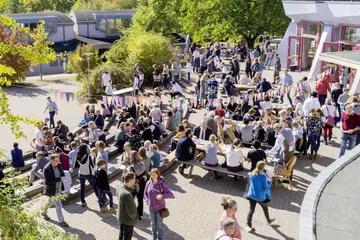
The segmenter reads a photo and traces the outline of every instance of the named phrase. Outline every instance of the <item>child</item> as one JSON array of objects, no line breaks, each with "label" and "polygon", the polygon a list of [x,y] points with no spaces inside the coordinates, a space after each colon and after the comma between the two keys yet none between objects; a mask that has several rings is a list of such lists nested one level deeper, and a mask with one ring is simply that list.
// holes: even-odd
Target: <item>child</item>
[{"label": "child", "polygon": [[152,144],[150,147],[150,151],[152,152],[152,156],[150,157],[151,163],[150,170],[154,168],[160,168],[161,157],[160,153],[157,152],[158,148],[156,144]]},{"label": "child", "polygon": [[97,141],[95,145],[98,152],[97,155],[97,160],[104,160],[106,163],[105,171],[107,172],[108,170],[108,163],[109,159],[107,151],[105,151],[105,146],[104,142],[100,141]]},{"label": "child", "polygon": [[264,122],[262,121],[257,121],[257,124],[254,129],[254,139],[259,141],[260,143],[264,142],[265,136],[265,130],[263,126]]},{"label": "child", "polygon": [[190,77],[192,70],[192,66],[190,60],[191,59],[188,59],[186,65],[187,70],[188,82],[190,83],[191,82]]},{"label": "child", "polygon": [[104,213],[107,212],[107,208],[104,204],[102,200],[103,200],[103,195],[106,194],[108,195],[110,204],[110,212],[115,214],[116,210],[113,205],[113,196],[111,191],[110,190],[107,173],[105,170],[106,165],[106,161],[102,160],[101,160],[97,162],[97,166],[101,169],[97,171],[96,183],[98,190],[100,212]]},{"label": "child", "polygon": [[298,121],[294,120],[293,119],[292,126],[292,132],[296,143],[295,144],[295,150],[300,152],[303,142],[303,130],[301,126],[300,126]]}]

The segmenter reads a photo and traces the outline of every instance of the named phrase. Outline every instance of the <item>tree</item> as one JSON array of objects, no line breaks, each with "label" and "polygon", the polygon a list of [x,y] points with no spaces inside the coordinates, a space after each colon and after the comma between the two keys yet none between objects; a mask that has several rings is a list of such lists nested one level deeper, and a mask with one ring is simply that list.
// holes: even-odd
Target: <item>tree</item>
[{"label": "tree", "polygon": [[163,61],[169,62],[169,60],[176,57],[176,48],[172,44],[170,40],[158,33],[148,32],[136,29],[132,29],[125,32],[125,36],[113,45],[106,55],[107,59],[111,62],[116,63],[123,68],[127,79],[133,79],[134,67],[135,63],[139,63],[145,75],[145,84],[150,84],[153,80],[153,65],[155,64],[159,67],[161,66]]},{"label": "tree", "polygon": [[[9,52],[10,53],[5,53],[1,55],[0,62],[0,64],[12,66],[15,72],[11,75],[7,74],[3,76],[11,82],[20,82],[24,80],[29,70],[31,62],[24,57],[20,56],[20,55]],[[3,25],[5,24],[0,23],[0,42],[1,44],[12,45],[26,46],[28,44],[19,42],[19,32],[17,31],[13,31],[9,36],[8,31],[8,29]]]},{"label": "tree", "polygon": [[182,29],[186,32],[191,34],[195,41],[202,42],[210,40],[218,41],[223,40],[227,40],[231,38],[244,37],[247,42],[249,48],[253,48],[255,40],[265,32],[275,34],[283,34],[291,20],[285,15],[281,0],[200,0],[196,1],[188,0],[183,0],[180,22],[182,23]]},{"label": "tree", "polygon": [[27,12],[27,7],[24,1],[25,0],[6,0],[2,2],[4,3],[1,9],[1,12],[6,13],[22,13]]},{"label": "tree", "polygon": [[53,0],[31,0],[26,3],[27,11],[28,12],[36,12],[51,11],[55,10],[55,7],[52,1]]},{"label": "tree", "polygon": [[94,10],[118,10],[135,9],[137,6],[138,1],[136,0],[115,0],[111,1],[99,0],[90,0],[92,1],[84,0],[77,0],[73,8],[75,10],[81,10],[85,9]]},{"label": "tree", "polygon": [[167,37],[170,33],[177,32],[180,28],[178,17],[180,12],[181,0],[142,0],[138,2],[138,7],[136,13],[133,17],[133,24],[134,28],[138,28],[143,29],[146,31],[152,31],[160,33]]}]

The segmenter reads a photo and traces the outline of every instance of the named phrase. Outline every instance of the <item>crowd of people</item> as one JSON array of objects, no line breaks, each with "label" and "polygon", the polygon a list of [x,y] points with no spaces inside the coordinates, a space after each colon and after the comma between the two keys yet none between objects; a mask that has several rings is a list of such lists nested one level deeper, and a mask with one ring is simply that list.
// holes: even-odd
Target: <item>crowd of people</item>
[{"label": "crowd of people", "polygon": [[[60,120],[55,123],[54,118],[58,111],[56,103],[49,97],[46,109],[49,113],[49,118],[36,126],[33,145],[36,150],[35,156],[36,162],[33,166],[29,179],[30,187],[37,177],[44,180],[44,195],[50,197],[42,216],[48,220],[47,209],[54,202],[59,222],[64,227],[68,226],[63,216],[61,200],[57,197],[64,192],[69,192],[73,170],[78,169],[79,174],[81,206],[86,207],[85,190],[85,182],[88,181],[97,197],[100,212],[118,213],[120,224],[120,239],[131,239],[134,226],[143,219],[144,199],[149,208],[153,239],[164,239],[163,219],[169,215],[164,199],[175,198],[159,170],[164,164],[164,157],[159,153],[158,143],[172,131],[177,131],[172,140],[171,151],[175,151],[176,158],[184,163],[178,168],[181,175],[188,166],[186,162],[196,159],[211,167],[221,166],[231,173],[245,171],[244,161],[251,161],[249,180],[250,186],[247,196],[249,203],[246,231],[254,231],[252,219],[257,203],[261,206],[269,225],[275,220],[270,218],[267,204],[272,198],[270,189],[272,182],[272,175],[266,169],[269,157],[278,158],[277,168],[285,168],[296,153],[308,154],[311,160],[317,160],[322,135],[325,144],[333,144],[333,128],[340,122],[341,137],[340,156],[360,142],[360,103],[358,96],[349,94],[346,83],[332,85],[330,77],[326,76],[316,82],[316,92],[312,90],[307,77],[295,81],[287,69],[281,75],[281,62],[271,45],[266,42],[262,48],[258,46],[252,51],[245,48],[235,48],[229,51],[229,47],[216,43],[210,46],[204,51],[197,43],[191,47],[191,58],[186,63],[187,81],[191,81],[191,72],[197,73],[195,92],[197,99],[196,108],[206,108],[208,111],[198,127],[191,125],[187,119],[183,119],[183,108],[181,104],[163,113],[161,94],[161,89],[171,84],[170,94],[172,99],[183,96],[184,92],[179,83],[181,76],[181,68],[175,60],[170,61],[170,67],[164,62],[161,70],[154,64],[153,83],[155,100],[150,107],[133,102],[120,111],[113,145],[120,154],[117,158],[126,169],[123,174],[124,184],[120,184],[117,190],[118,212],[114,207],[113,194],[110,189],[108,178],[109,168],[106,135],[109,129],[105,128],[105,119],[113,116],[116,106],[101,104],[98,110],[95,105],[88,105],[85,110],[80,133],[76,135]],[[224,198],[221,204],[225,210],[221,218],[220,229],[216,236],[216,240],[242,239],[241,228],[235,216],[237,209],[237,202],[230,198]],[[11,153],[13,167],[19,171],[24,165],[23,152],[15,142]],[[143,87],[144,73],[137,63],[134,74],[134,87],[136,94],[145,92]],[[113,91],[110,73],[105,72],[101,79],[105,94],[112,95]],[[263,70],[274,66],[272,84],[263,77]],[[256,87],[239,94],[235,84],[251,85]],[[229,98],[229,102],[211,103],[220,98],[222,89]],[[195,155],[199,141],[205,143],[202,155]],[[240,61],[245,61],[244,77],[240,76]],[[214,170],[214,179],[218,180],[223,177]],[[225,156],[224,162],[219,162],[218,153]],[[230,71],[227,66],[225,58],[230,58]],[[243,147],[252,148],[244,155]],[[286,94],[288,105],[283,101]],[[269,94],[275,90],[278,94]]]}]

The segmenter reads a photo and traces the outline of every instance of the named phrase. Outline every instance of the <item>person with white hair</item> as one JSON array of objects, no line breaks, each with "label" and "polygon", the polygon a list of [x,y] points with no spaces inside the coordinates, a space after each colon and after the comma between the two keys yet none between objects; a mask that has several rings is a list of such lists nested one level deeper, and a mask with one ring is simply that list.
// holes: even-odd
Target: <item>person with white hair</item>
[{"label": "person with white hair", "polygon": [[212,133],[217,133],[217,131],[218,131],[216,122],[214,121],[215,113],[214,111],[210,111],[205,118],[205,120],[204,120],[206,123],[207,127],[211,129]]},{"label": "person with white hair", "polygon": [[230,236],[233,235],[235,231],[235,227],[236,223],[235,220],[234,220],[230,218],[225,219],[227,220],[222,221],[221,226],[222,230],[219,230],[216,234],[215,239],[218,240],[232,240],[235,239]]}]

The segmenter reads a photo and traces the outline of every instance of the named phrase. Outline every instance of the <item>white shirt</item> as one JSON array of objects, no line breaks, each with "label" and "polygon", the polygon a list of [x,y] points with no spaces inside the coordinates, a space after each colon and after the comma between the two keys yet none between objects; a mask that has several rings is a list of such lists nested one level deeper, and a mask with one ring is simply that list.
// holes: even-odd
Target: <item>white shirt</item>
[{"label": "white shirt", "polygon": [[226,156],[227,166],[233,167],[237,167],[238,166],[244,162],[244,159],[242,150],[236,147],[232,150],[230,145],[230,147],[228,147]]},{"label": "white shirt", "polygon": [[295,113],[299,116],[303,116],[304,115],[303,108],[302,102],[301,104],[300,102],[296,104]]},{"label": "white shirt", "polygon": [[[285,137],[281,134],[278,134],[276,140],[274,147],[270,150],[268,151],[269,155],[275,155],[280,148],[281,148],[281,152],[282,151],[286,150],[283,147],[283,141],[285,141]],[[295,147],[295,142],[294,140],[294,144],[290,146],[289,144],[289,151],[293,151]]]},{"label": "white shirt", "polygon": [[139,89],[139,85],[140,81],[139,78],[135,77],[134,80],[134,89],[137,90]]},{"label": "white shirt", "polygon": [[41,142],[41,138],[43,141],[43,135],[41,130],[37,127],[35,129],[35,143],[36,145],[41,147],[45,145],[42,143]]},{"label": "white shirt", "polygon": [[200,128],[199,140],[200,139],[205,140],[205,135],[206,129]]},{"label": "white shirt", "polygon": [[67,181],[63,182],[64,186],[64,191],[62,192],[66,193],[69,193],[71,188],[72,180],[72,178],[70,172],[66,170],[63,171],[66,178],[66,180]]},{"label": "white shirt", "polygon": [[303,113],[304,111],[305,116],[309,116],[309,110],[313,108],[316,110],[321,108],[318,98],[314,98],[310,97],[311,98],[307,98],[304,102],[303,109]]},{"label": "white shirt", "polygon": [[179,84],[177,83],[175,83],[172,88],[171,91],[174,92],[178,92],[182,94],[183,94],[183,90]]},{"label": "white shirt", "polygon": [[303,136],[303,128],[299,126],[298,128],[293,128],[292,131],[293,135],[295,139],[296,142],[297,140],[302,138]]},{"label": "white shirt", "polygon": [[335,106],[333,105],[326,105],[326,104],[322,106],[321,109],[325,117],[328,117],[329,115],[334,118],[335,116]]},{"label": "white shirt", "polygon": [[200,52],[197,50],[194,51],[192,56],[195,58],[200,58]]},{"label": "white shirt", "polygon": [[109,81],[111,78],[110,74],[106,73],[105,72],[102,76],[102,78],[103,86],[107,86],[109,83]]},{"label": "white shirt", "polygon": [[192,67],[191,62],[187,62],[186,66],[187,70],[187,72],[191,72],[192,71]]}]

